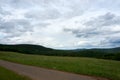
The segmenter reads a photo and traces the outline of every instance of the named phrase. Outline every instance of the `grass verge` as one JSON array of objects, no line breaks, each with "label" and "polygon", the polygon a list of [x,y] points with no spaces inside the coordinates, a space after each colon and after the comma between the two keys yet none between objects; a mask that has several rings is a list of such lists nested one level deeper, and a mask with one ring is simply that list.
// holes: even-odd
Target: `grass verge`
[{"label": "grass verge", "polygon": [[11,71],[0,66],[0,80],[31,80],[29,79],[28,78],[17,74]]}]

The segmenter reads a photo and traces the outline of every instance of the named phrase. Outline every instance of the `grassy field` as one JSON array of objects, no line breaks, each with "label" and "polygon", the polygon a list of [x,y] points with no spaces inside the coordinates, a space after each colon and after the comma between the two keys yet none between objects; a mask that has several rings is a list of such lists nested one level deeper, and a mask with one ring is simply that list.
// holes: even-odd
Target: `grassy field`
[{"label": "grassy field", "polygon": [[114,80],[120,80],[120,61],[107,60],[99,59],[90,58],[76,57],[62,57],[48,56],[32,55],[23,54],[11,52],[0,52],[0,59],[6,60],[19,63],[24,64],[30,65],[43,67],[53,69],[65,71],[79,74],[83,74],[87,75],[98,76],[104,77]]},{"label": "grassy field", "polygon": [[23,76],[21,76],[13,72],[6,69],[2,67],[0,67],[0,80],[31,80]]}]

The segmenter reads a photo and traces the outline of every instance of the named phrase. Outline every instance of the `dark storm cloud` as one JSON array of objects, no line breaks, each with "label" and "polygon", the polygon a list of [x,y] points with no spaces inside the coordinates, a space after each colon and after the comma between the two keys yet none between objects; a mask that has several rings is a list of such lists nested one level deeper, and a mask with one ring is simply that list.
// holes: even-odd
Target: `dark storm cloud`
[{"label": "dark storm cloud", "polygon": [[24,20],[12,20],[7,22],[3,20],[0,20],[0,32],[6,35],[3,35],[3,39],[7,39],[17,37],[21,37],[19,36],[23,35],[27,32],[32,32],[32,28],[28,28],[31,27],[32,27],[30,23],[28,21]]},{"label": "dark storm cloud", "polygon": [[[84,23],[84,24],[82,25],[86,27],[84,29],[79,27],[78,29],[73,29],[65,28],[64,30],[65,32],[69,32],[76,36],[76,38],[84,39],[88,39],[92,41],[87,41],[89,42],[85,44],[87,45],[83,45],[88,47],[92,46],[90,47],[94,46],[93,47],[99,46],[97,45],[93,45],[91,44],[95,44],[99,42],[99,45],[101,45],[103,47],[107,46],[112,47],[110,46],[114,47],[118,47],[120,44],[120,27],[119,29],[120,25],[120,16],[118,16],[114,14],[110,13],[106,13],[106,14],[98,16],[98,17],[91,19]],[[94,41],[96,43],[93,43],[93,39]]]},{"label": "dark storm cloud", "polygon": [[109,26],[114,25],[120,25],[120,16],[115,15],[115,14],[109,12],[104,15],[100,16],[99,16],[96,18],[94,18],[85,23],[84,25],[88,26],[97,27]]},{"label": "dark storm cloud", "polygon": [[11,20],[7,22],[3,20],[0,20],[0,31],[2,31],[6,33],[19,32],[24,32],[32,30],[30,29],[32,28],[28,28],[31,27],[31,25],[28,21],[24,20]]},{"label": "dark storm cloud", "polygon": [[94,18],[84,23],[83,26],[87,27],[84,29],[69,29],[65,28],[64,31],[68,32],[72,32],[75,36],[76,34],[76,37],[90,37],[98,35],[99,37],[99,35],[103,35],[104,37],[104,35],[115,34],[120,33],[120,31],[114,31],[108,30],[110,26],[114,27],[116,25],[120,25],[120,16],[116,16],[115,14],[109,13],[104,14],[106,15],[99,16],[96,18]]},{"label": "dark storm cloud", "polygon": [[96,28],[92,28],[90,29],[81,30],[77,29],[64,29],[64,31],[70,32],[75,35],[75,36],[79,38],[79,37],[84,38],[85,38],[98,35],[102,32],[100,32],[96,30],[94,29]]},{"label": "dark storm cloud", "polygon": [[[111,44],[110,45],[117,47],[120,45],[120,37],[118,36],[116,37],[111,37],[107,39],[109,41],[107,42]],[[120,35],[120,34],[119,33],[119,35]]]}]

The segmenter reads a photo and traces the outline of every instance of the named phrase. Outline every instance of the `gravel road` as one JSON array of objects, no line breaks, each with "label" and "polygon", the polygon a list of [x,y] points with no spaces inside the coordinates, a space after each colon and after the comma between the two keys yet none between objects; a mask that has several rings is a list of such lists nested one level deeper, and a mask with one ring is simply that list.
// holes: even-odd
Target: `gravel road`
[{"label": "gravel road", "polygon": [[71,73],[65,72],[54,70],[46,69],[38,67],[24,65],[11,62],[0,60],[0,66],[4,67],[17,73],[21,75],[23,75],[28,77],[32,79],[33,80],[109,80],[107,79],[101,78],[88,76],[75,74]]}]

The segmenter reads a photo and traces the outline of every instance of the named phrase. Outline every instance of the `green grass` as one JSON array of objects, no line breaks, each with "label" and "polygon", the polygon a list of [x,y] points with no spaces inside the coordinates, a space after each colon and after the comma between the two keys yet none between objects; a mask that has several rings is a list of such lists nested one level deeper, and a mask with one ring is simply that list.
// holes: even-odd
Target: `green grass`
[{"label": "green grass", "polygon": [[48,56],[32,55],[23,54],[11,52],[0,52],[0,59],[6,60],[19,63],[24,64],[30,65],[43,67],[53,69],[65,71],[79,74],[83,74],[87,75],[96,76],[104,77],[114,80],[120,80],[120,61],[107,60],[99,59],[90,58],[78,57],[62,57]]},{"label": "green grass", "polygon": [[23,76],[17,74],[13,72],[2,67],[0,67],[0,80],[31,80]]}]

